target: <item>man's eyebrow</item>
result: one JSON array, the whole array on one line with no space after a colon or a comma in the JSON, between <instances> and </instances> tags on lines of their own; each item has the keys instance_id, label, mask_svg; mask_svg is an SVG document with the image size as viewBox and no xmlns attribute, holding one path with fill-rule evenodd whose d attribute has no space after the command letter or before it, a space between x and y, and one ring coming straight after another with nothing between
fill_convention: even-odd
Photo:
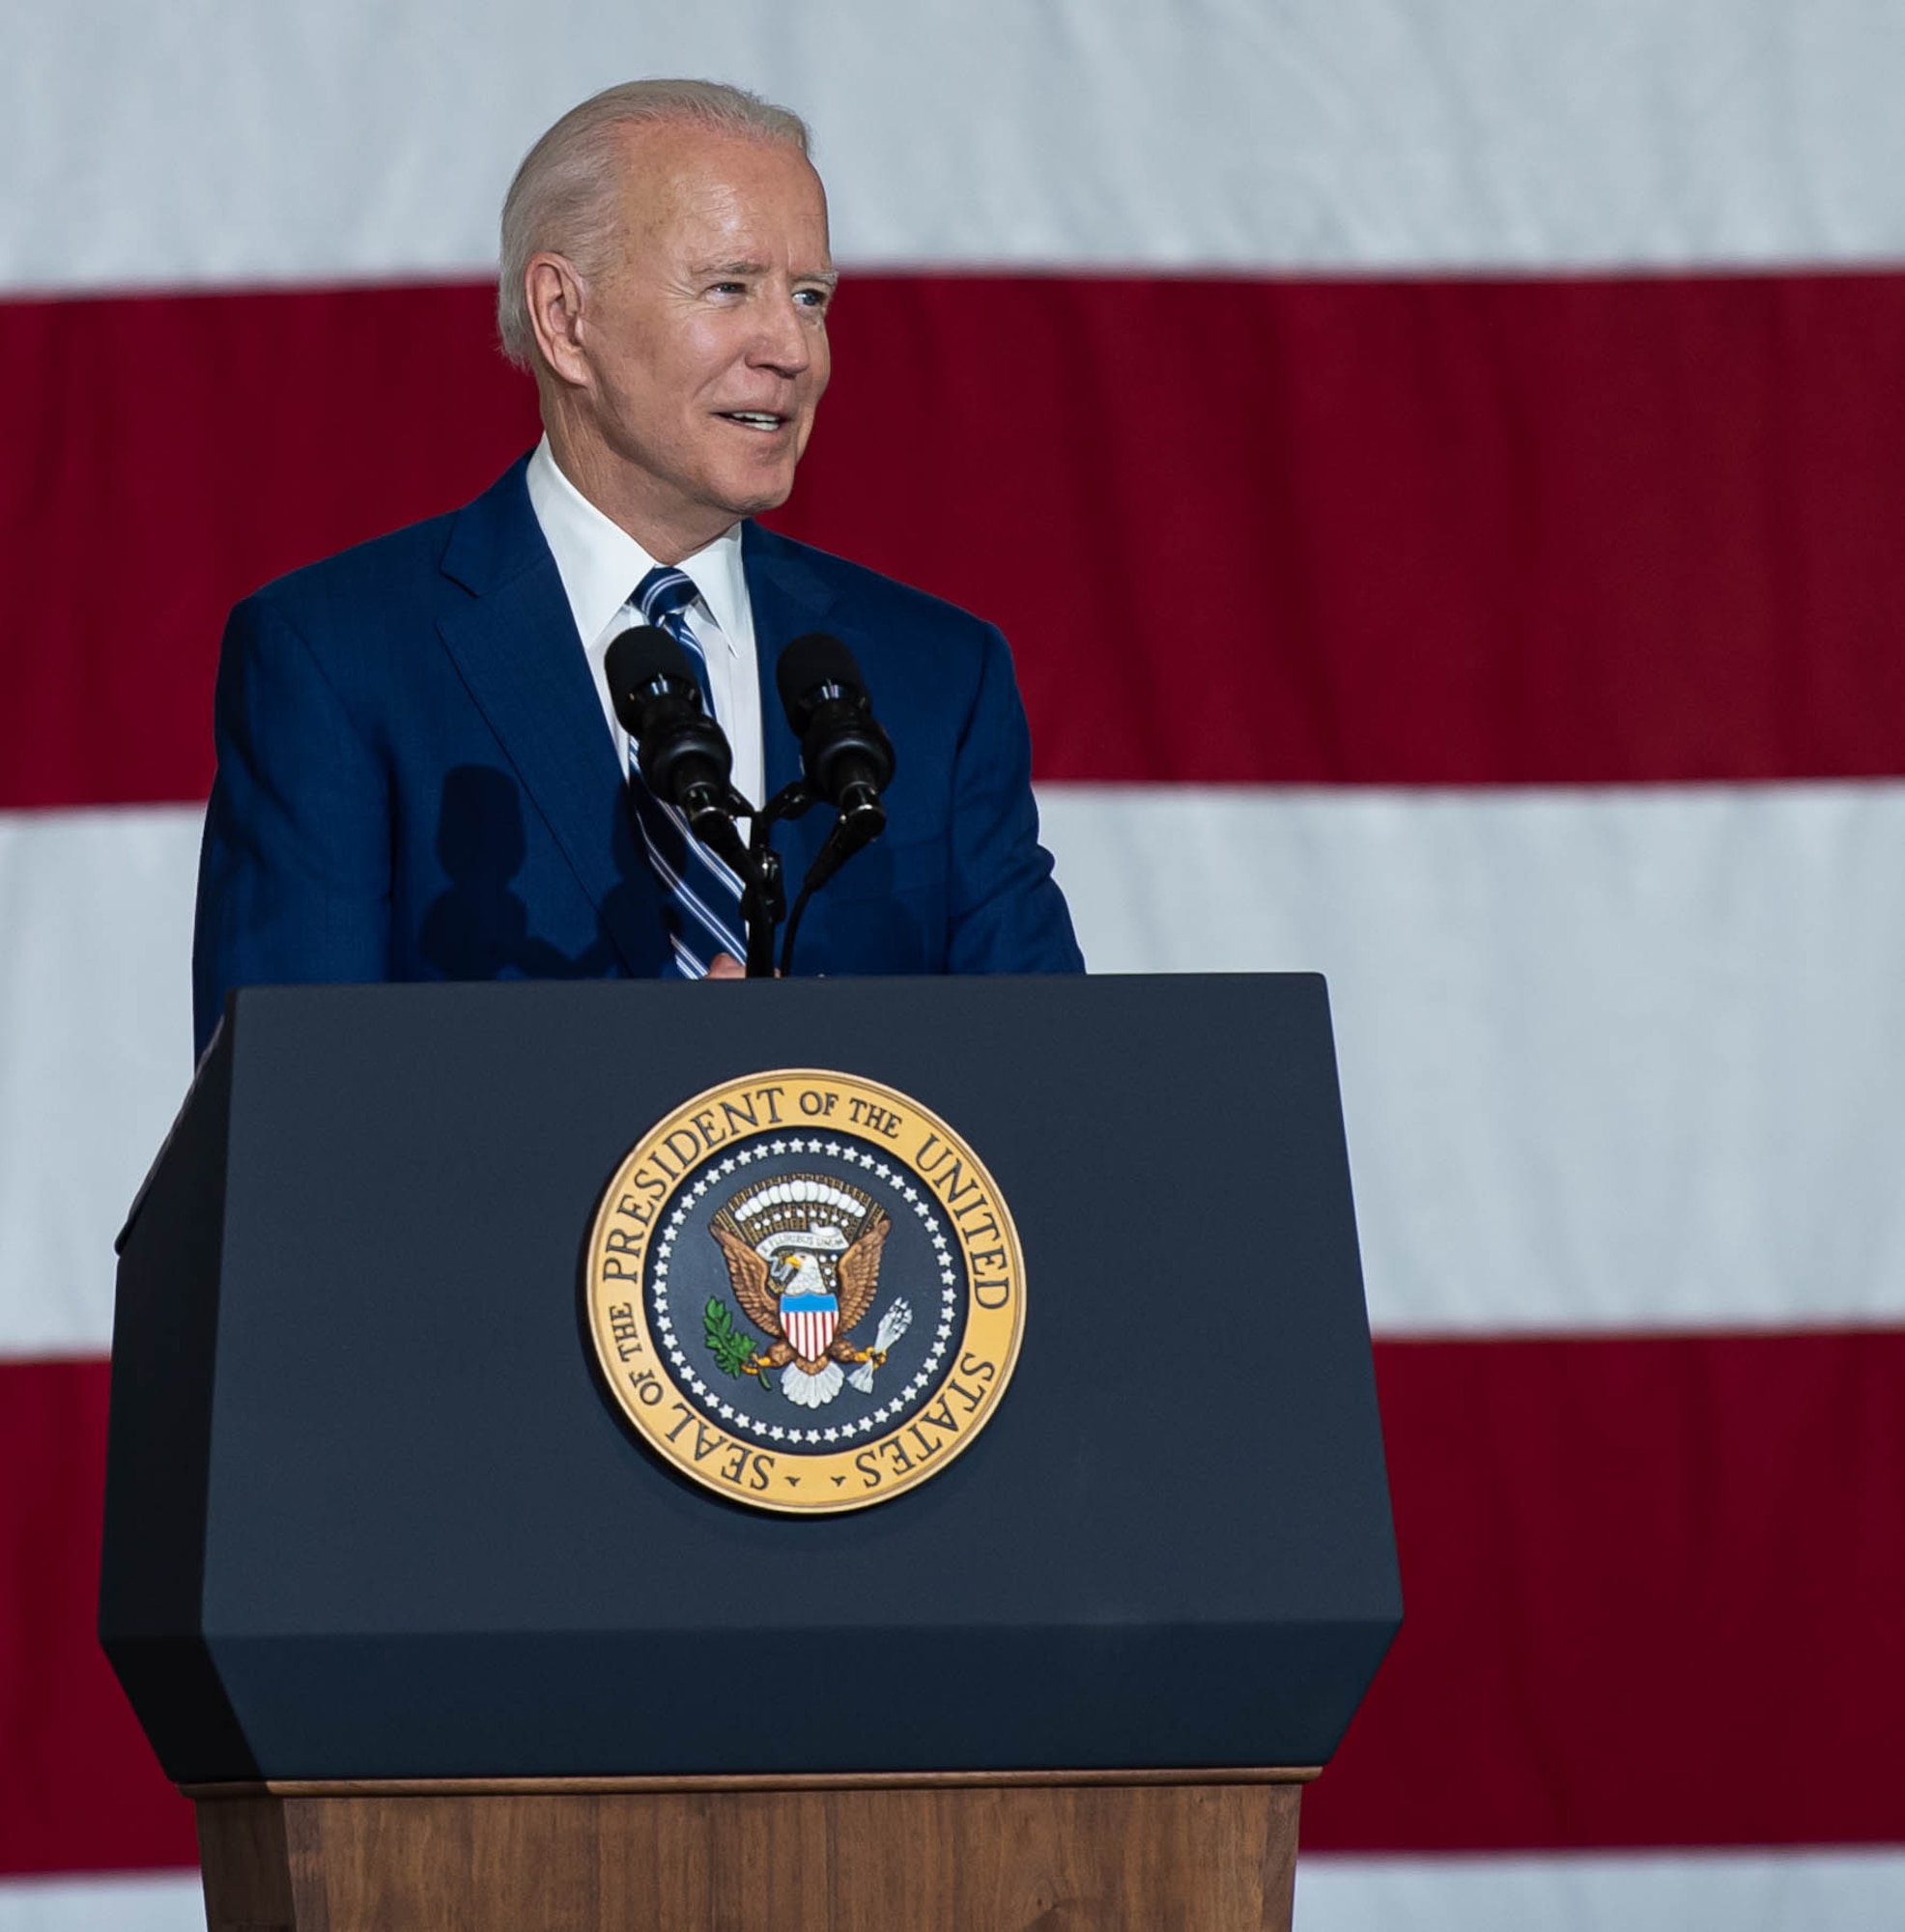
<instances>
[{"instance_id":1,"label":"man's eyebrow","mask_svg":"<svg viewBox=\"0 0 1905 1932\"><path fill-rule=\"evenodd\" d=\"M771 265L754 260L724 260L696 265L691 272L697 279L709 275L743 277L760 276L771 272ZM837 270L829 269L796 274L792 279L805 283L812 282L821 284L831 290L837 286L839 278Z\"/></svg>"}]
</instances>

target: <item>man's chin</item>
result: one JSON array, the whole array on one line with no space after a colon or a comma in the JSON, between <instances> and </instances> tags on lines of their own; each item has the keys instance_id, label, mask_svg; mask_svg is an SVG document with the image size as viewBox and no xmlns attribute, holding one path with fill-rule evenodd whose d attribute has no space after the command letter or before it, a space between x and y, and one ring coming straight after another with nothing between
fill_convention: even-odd
<instances>
[{"instance_id":1,"label":"man's chin","mask_svg":"<svg viewBox=\"0 0 1905 1932\"><path fill-rule=\"evenodd\" d=\"M794 476L790 466L784 472L769 476L728 479L721 497L722 506L736 519L760 515L778 508L787 500L792 492Z\"/></svg>"}]
</instances>

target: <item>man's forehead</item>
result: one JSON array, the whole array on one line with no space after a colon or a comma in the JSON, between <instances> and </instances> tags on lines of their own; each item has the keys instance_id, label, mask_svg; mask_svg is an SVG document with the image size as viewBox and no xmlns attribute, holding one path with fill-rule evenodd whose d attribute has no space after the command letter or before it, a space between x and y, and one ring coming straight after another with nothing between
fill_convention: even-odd
<instances>
[{"instance_id":1,"label":"man's forehead","mask_svg":"<svg viewBox=\"0 0 1905 1932\"><path fill-rule=\"evenodd\" d=\"M620 202L624 247L674 274L711 270L742 272L734 264L751 263L754 273L785 269L801 279L832 278L824 192L817 176L795 146L671 120L620 129Z\"/></svg>"}]
</instances>

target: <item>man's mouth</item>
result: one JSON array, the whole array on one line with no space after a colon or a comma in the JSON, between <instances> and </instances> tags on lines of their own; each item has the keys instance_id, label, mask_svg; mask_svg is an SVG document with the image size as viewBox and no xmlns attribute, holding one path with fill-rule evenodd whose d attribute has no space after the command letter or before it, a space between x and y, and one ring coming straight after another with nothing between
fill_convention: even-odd
<instances>
[{"instance_id":1,"label":"man's mouth","mask_svg":"<svg viewBox=\"0 0 1905 1932\"><path fill-rule=\"evenodd\" d=\"M718 412L725 419L747 428L764 432L779 431L789 418L774 412L742 411Z\"/></svg>"}]
</instances>

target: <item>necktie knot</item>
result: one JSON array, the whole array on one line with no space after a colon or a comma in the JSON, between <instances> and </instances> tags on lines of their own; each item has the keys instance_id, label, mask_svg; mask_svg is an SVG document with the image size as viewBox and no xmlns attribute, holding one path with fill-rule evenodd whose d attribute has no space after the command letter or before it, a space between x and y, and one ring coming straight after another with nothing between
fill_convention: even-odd
<instances>
[{"instance_id":1,"label":"necktie knot","mask_svg":"<svg viewBox=\"0 0 1905 1932\"><path fill-rule=\"evenodd\" d=\"M643 578L635 594L635 602L645 623L659 628L681 644L687 654L708 714L716 716L704 647L689 623L686 612L698 594L694 581L683 571L669 566L656 566Z\"/></svg>"},{"instance_id":2,"label":"necktie knot","mask_svg":"<svg viewBox=\"0 0 1905 1932\"><path fill-rule=\"evenodd\" d=\"M668 566L655 566L642 580L636 592L636 603L647 624L674 630L674 622L695 601L698 593L693 579L679 569Z\"/></svg>"}]
</instances>

